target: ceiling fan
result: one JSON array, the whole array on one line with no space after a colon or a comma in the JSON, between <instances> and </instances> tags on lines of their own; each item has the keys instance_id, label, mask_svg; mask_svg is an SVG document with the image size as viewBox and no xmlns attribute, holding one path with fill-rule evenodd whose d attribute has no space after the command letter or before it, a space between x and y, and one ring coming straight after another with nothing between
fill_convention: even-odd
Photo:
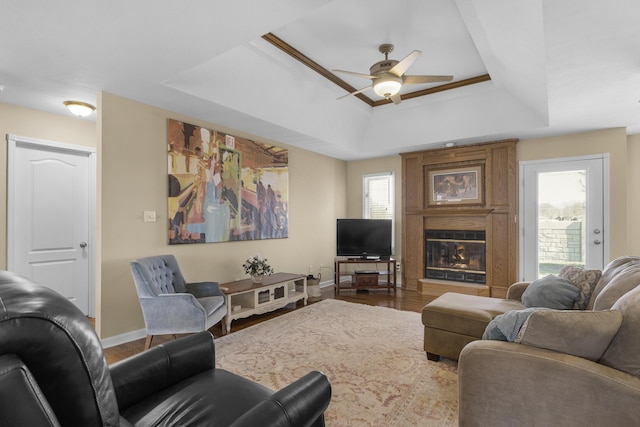
<instances>
[{"instance_id":1,"label":"ceiling fan","mask_svg":"<svg viewBox=\"0 0 640 427\"><path fill-rule=\"evenodd\" d=\"M338 98L341 99L351 95L357 94L371 88L379 95L391 100L394 104L398 104L402 101L399 92L403 84L418 84L451 81L454 76L420 75L403 75L407 70L418 58L422 52L417 50L413 51L400 61L388 59L388 54L394 50L393 44L383 44L379 46L379 51L385 55L385 59L376 63L370 67L370 74L366 74L341 70L332 70L334 71L372 80L372 84Z\"/></svg>"}]
</instances>

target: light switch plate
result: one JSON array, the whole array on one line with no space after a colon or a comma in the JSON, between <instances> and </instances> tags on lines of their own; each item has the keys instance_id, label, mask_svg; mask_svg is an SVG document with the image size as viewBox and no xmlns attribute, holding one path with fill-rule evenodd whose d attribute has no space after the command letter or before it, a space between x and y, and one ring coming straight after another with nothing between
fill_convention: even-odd
<instances>
[{"instance_id":1,"label":"light switch plate","mask_svg":"<svg viewBox=\"0 0 640 427\"><path fill-rule=\"evenodd\" d=\"M144 211L143 216L143 222L156 222L156 212L154 211Z\"/></svg>"}]
</instances>

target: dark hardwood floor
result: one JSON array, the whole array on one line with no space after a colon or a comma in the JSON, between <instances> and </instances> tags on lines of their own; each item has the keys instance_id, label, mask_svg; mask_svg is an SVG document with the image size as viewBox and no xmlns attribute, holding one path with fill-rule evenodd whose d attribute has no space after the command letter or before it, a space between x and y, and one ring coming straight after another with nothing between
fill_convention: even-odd
<instances>
[{"instance_id":1,"label":"dark hardwood floor","mask_svg":"<svg viewBox=\"0 0 640 427\"><path fill-rule=\"evenodd\" d=\"M396 295L392 292L388 293L387 290L373 290L366 293L358 293L354 290L341 290L341 295L335 296L333 287L326 287L321 290L322 299L334 298L345 301L376 306L388 307L406 311L421 312L422 307L434 298L425 296L415 291L398 289ZM145 338L105 349L106 360L110 364L118 361L143 351ZM286 307L273 312L232 321L231 334L248 327L284 314L305 307L300 300L294 308ZM157 336L153 338L152 346L172 340L173 336ZM209 329L216 338L222 336L221 324L219 324Z\"/></svg>"}]
</instances>

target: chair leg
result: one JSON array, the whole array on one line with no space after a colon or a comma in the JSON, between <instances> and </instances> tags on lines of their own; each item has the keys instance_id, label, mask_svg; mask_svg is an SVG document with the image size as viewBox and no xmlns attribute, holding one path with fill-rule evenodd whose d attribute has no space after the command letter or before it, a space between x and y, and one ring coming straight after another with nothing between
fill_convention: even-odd
<instances>
[{"instance_id":1,"label":"chair leg","mask_svg":"<svg viewBox=\"0 0 640 427\"><path fill-rule=\"evenodd\" d=\"M145 350L149 349L153 338L153 335L147 335L145 342L144 350Z\"/></svg>"}]
</instances>

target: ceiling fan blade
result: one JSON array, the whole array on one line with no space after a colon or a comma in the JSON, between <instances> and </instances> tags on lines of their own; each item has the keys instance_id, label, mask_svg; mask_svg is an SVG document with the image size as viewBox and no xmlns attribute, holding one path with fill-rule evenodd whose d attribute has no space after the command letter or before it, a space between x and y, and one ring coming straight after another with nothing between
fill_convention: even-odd
<instances>
[{"instance_id":1,"label":"ceiling fan blade","mask_svg":"<svg viewBox=\"0 0 640 427\"><path fill-rule=\"evenodd\" d=\"M403 77L403 84L418 84L427 83L442 82L451 81L453 78L453 76L441 75L408 75Z\"/></svg>"},{"instance_id":2,"label":"ceiling fan blade","mask_svg":"<svg viewBox=\"0 0 640 427\"><path fill-rule=\"evenodd\" d=\"M335 69L332 71L337 72L352 75L358 77L369 79L373 79L377 78L377 76L373 76L366 74L348 71Z\"/></svg>"},{"instance_id":3,"label":"ceiling fan blade","mask_svg":"<svg viewBox=\"0 0 640 427\"><path fill-rule=\"evenodd\" d=\"M356 91L349 93L338 98L336 99L339 100L348 97L348 96L355 95L364 91L372 87L370 86L372 85L368 85Z\"/></svg>"},{"instance_id":4,"label":"ceiling fan blade","mask_svg":"<svg viewBox=\"0 0 640 427\"><path fill-rule=\"evenodd\" d=\"M418 50L414 50L388 71L388 72L397 76L401 77L414 62L418 59L422 52Z\"/></svg>"},{"instance_id":5,"label":"ceiling fan blade","mask_svg":"<svg viewBox=\"0 0 640 427\"><path fill-rule=\"evenodd\" d=\"M390 99L394 102L393 103L397 105L401 103L401 97L400 93L397 93L388 98Z\"/></svg>"}]
</instances>

